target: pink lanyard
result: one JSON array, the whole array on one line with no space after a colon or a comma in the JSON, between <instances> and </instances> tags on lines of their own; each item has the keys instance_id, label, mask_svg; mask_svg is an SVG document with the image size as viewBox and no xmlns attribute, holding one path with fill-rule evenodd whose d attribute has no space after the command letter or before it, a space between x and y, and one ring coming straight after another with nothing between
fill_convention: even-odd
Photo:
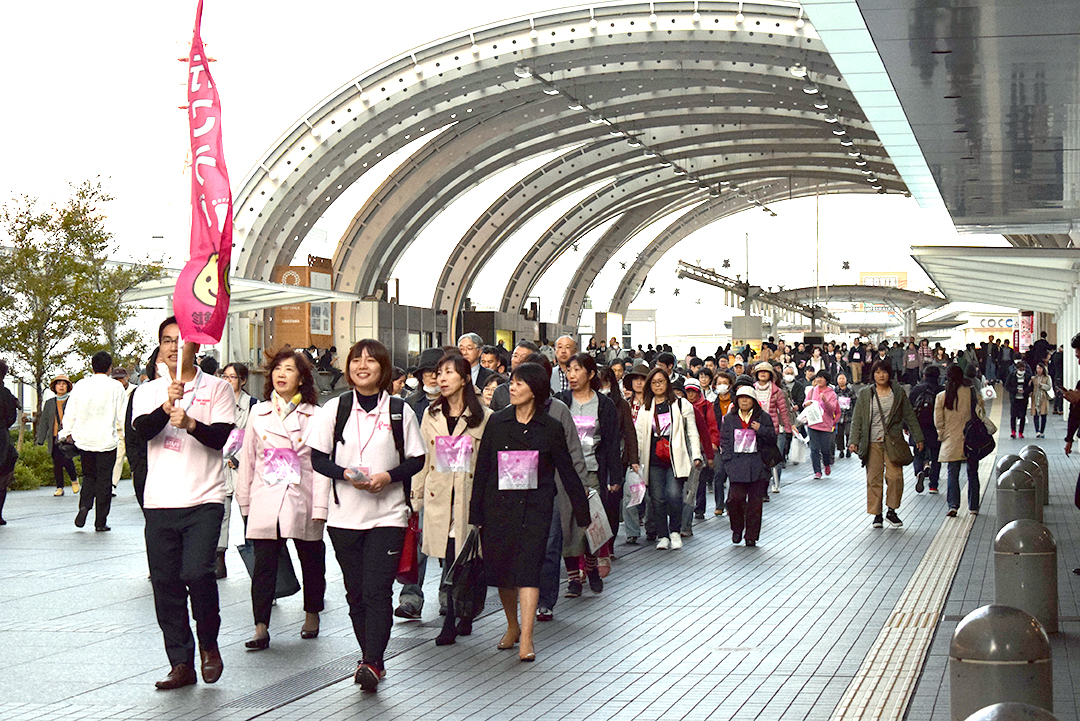
<instances>
[{"instance_id":1,"label":"pink lanyard","mask_svg":"<svg viewBox=\"0 0 1080 721\"><path fill-rule=\"evenodd\" d=\"M360 462L362 462L365 450L373 438L378 426L378 419L381 415L381 411L383 400L381 397L374 411L376 415L375 421L372 426L371 433L366 442L361 443L360 437L361 419L360 420L361 413L367 413L361 408L357 406L357 430L358 444L360 444L359 450ZM353 399L355 403L355 395Z\"/></svg>"}]
</instances>

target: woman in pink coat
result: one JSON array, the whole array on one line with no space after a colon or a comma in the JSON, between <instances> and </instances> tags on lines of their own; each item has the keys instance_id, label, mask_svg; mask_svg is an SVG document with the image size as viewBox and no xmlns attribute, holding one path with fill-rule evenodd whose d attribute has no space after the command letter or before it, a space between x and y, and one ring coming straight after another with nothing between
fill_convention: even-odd
<instances>
[{"instance_id":1,"label":"woman in pink coat","mask_svg":"<svg viewBox=\"0 0 1080 721\"><path fill-rule=\"evenodd\" d=\"M246 536L254 543L255 563L252 578L252 598L256 635L244 645L250 650L262 650L269 646L269 625L276 582L279 553L287 538L293 539L302 569L305 621L301 631L301 638L315 638L319 631L319 613L323 610L325 589L325 546L322 539L327 510L330 480L312 471L310 448L306 445L308 428L317 409L318 393L314 384L310 362L299 352L283 349L270 361L264 400L251 409L240 455L235 496L245 520Z\"/></svg>"},{"instance_id":2,"label":"woman in pink coat","mask_svg":"<svg viewBox=\"0 0 1080 721\"><path fill-rule=\"evenodd\" d=\"M821 371L813 376L812 385L807 389L804 404L804 408L816 403L824 416L820 422L809 425L811 459L814 471L814 478L820 479L823 464L825 475L831 475L831 466L834 459L835 439L835 428L842 414L836 394L830 386L827 372Z\"/></svg>"},{"instance_id":3,"label":"woman in pink coat","mask_svg":"<svg viewBox=\"0 0 1080 721\"><path fill-rule=\"evenodd\" d=\"M755 382L753 386L754 394L762 410L768 413L772 420L776 437L780 438L782 433L790 437L792 433L791 409L776 370L771 363L762 361L754 367L754 376ZM777 464L771 469L772 481L771 491L777 495L780 490L781 464ZM768 501L768 492L762 500Z\"/></svg>"}]
</instances>

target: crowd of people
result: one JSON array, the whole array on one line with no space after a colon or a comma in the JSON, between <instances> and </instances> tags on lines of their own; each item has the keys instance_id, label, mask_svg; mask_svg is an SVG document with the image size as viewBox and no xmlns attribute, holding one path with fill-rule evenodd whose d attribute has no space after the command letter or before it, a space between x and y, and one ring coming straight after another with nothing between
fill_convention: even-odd
<instances>
[{"instance_id":1,"label":"crowd of people","mask_svg":"<svg viewBox=\"0 0 1080 721\"><path fill-rule=\"evenodd\" d=\"M81 499L74 524L81 528L96 507L95 530L106 531L115 468L126 451L145 522L146 544L156 611L171 669L156 687L171 690L196 683L195 649L205 683L220 679L218 578L224 577L230 510L234 498L242 516L250 563L253 634L244 646L252 652L269 648L272 610L290 538L300 563L305 616L301 639L318 638L326 586L326 535L343 576L350 617L362 655L353 678L366 691L374 691L386 675L385 656L394 616L419 620L424 606L424 574L429 556L441 563L439 604L444 623L434 643L445 647L472 633L473 614L452 589L478 540L485 584L497 589L507 622L496 649L517 649L523 663L536 659L535 625L553 620L564 569L567 599L602 593L613 566L620 523L626 544L654 543L657 551L678 551L706 513L711 491L713 517L726 517L733 543L753 548L762 537L764 504L782 492L782 471L788 464L809 461L815 481L829 478L835 464L856 454L865 468L867 508L874 528L902 526L903 466L914 463L917 492L938 493L942 465L946 468L948 517L960 509L960 467L966 465L968 511L979 512L978 460L964 457L964 428L998 392L1008 395L1013 436L1023 437L1028 412L1040 437L1049 412L1061 412L1062 351L1040 338L1024 356L994 340L951 353L927 342L788 344L771 338L756 347L720 347L702 359L693 348L680 362L668 347L623 349L615 338L579 347L569 335L541 345L522 339L510 351L467 332L455 346L424 349L411 369L396 368L386 347L369 338L352 345L342 367L348 390L321 403L319 375L334 352L285 348L267 356L260 399L246 393L250 370L242 363L197 363L198 345L182 342L174 317L164 320L141 383L132 386L104 351L92 357L92 374L73 385L65 375L53 378L35 436L52 454L58 497L68 476ZM414 572L393 602L394 583L409 560ZM70 459L82 456L82 489Z\"/></svg>"}]
</instances>

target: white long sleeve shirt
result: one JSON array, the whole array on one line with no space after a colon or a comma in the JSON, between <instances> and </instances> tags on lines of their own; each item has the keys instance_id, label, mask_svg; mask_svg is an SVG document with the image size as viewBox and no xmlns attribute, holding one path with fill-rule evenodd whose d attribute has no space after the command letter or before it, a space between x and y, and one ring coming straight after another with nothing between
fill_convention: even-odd
<instances>
[{"instance_id":1,"label":"white long sleeve shirt","mask_svg":"<svg viewBox=\"0 0 1080 721\"><path fill-rule=\"evenodd\" d=\"M94 452L106 452L117 448L123 429L127 397L123 385L107 374L96 373L77 382L72 389L65 411L60 437L71 436L79 450Z\"/></svg>"}]
</instances>

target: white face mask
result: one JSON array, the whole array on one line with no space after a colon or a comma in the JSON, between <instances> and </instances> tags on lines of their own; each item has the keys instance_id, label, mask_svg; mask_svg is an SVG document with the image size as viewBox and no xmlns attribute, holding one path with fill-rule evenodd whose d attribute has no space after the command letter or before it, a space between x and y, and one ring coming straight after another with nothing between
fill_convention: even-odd
<instances>
[{"instance_id":1,"label":"white face mask","mask_svg":"<svg viewBox=\"0 0 1080 721\"><path fill-rule=\"evenodd\" d=\"M423 387L424 391L427 395L439 395L440 391L439 387L432 387L425 384Z\"/></svg>"},{"instance_id":2,"label":"white face mask","mask_svg":"<svg viewBox=\"0 0 1080 721\"><path fill-rule=\"evenodd\" d=\"M786 383L792 383L794 380L795 376L792 374L786 374L786 372L783 377Z\"/></svg>"},{"instance_id":3,"label":"white face mask","mask_svg":"<svg viewBox=\"0 0 1080 721\"><path fill-rule=\"evenodd\" d=\"M730 386L726 384L722 384L717 386L717 392L721 395L726 395L729 391Z\"/></svg>"}]
</instances>

